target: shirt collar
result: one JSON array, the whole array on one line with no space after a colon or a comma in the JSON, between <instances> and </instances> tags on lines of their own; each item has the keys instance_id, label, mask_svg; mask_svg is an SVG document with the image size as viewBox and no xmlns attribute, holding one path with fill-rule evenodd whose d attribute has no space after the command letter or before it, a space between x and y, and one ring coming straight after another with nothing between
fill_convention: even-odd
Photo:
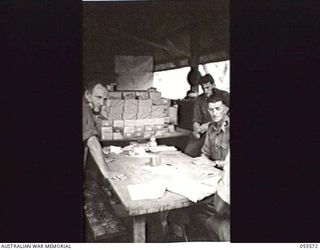
<instances>
[{"instance_id":1,"label":"shirt collar","mask_svg":"<svg viewBox=\"0 0 320 250\"><path fill-rule=\"evenodd\" d=\"M224 133L227 127L229 127L230 123L230 119L226 114L226 117L222 120L221 125L220 127L217 123L212 122L211 125L212 129L219 132L222 130Z\"/></svg>"}]
</instances>

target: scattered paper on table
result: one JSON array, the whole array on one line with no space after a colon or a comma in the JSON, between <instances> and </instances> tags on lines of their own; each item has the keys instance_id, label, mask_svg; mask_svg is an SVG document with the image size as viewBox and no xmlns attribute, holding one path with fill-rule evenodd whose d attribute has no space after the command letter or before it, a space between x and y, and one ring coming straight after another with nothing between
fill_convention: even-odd
<instances>
[{"instance_id":1,"label":"scattered paper on table","mask_svg":"<svg viewBox=\"0 0 320 250\"><path fill-rule=\"evenodd\" d=\"M163 165L152 167L154 166L147 166L149 165L143 166L143 169L154 174L156 174L162 176L173 176L178 174L182 171L179 172L178 170L182 169L180 168L182 167L169 165L165 164L161 164Z\"/></svg>"},{"instance_id":2,"label":"scattered paper on table","mask_svg":"<svg viewBox=\"0 0 320 250\"><path fill-rule=\"evenodd\" d=\"M217 185L213 186L201 183L203 182L201 181L197 181L186 178L175 178L168 182L167 190L178 194L183 196L196 203L197 202L215 193L217 188Z\"/></svg>"},{"instance_id":3,"label":"scattered paper on table","mask_svg":"<svg viewBox=\"0 0 320 250\"><path fill-rule=\"evenodd\" d=\"M210 167L215 165L214 162L208 159L204 156L199 156L201 157L193 158L195 159L191 162L194 164L200 166L210 166Z\"/></svg>"},{"instance_id":4,"label":"scattered paper on table","mask_svg":"<svg viewBox=\"0 0 320 250\"><path fill-rule=\"evenodd\" d=\"M128 185L128 189L131 199L134 200L154 199L162 198L166 190L166 183L162 182L151 182L153 183L138 184L132 185Z\"/></svg>"},{"instance_id":5,"label":"scattered paper on table","mask_svg":"<svg viewBox=\"0 0 320 250\"><path fill-rule=\"evenodd\" d=\"M211 177L201 181L202 184L205 184L213 187L217 187L218 183L222 178L220 175L215 175L217 176Z\"/></svg>"},{"instance_id":6,"label":"scattered paper on table","mask_svg":"<svg viewBox=\"0 0 320 250\"><path fill-rule=\"evenodd\" d=\"M157 152L162 152L173 151L177 151L177 148L173 146L159 145L155 147L149 147L149 151L152 152L156 153Z\"/></svg>"},{"instance_id":7,"label":"scattered paper on table","mask_svg":"<svg viewBox=\"0 0 320 250\"><path fill-rule=\"evenodd\" d=\"M208 178L213 177L219 175L220 172L222 172L213 168L212 168L208 170L203 170L198 172L197 175L197 177L201 177Z\"/></svg>"}]
</instances>

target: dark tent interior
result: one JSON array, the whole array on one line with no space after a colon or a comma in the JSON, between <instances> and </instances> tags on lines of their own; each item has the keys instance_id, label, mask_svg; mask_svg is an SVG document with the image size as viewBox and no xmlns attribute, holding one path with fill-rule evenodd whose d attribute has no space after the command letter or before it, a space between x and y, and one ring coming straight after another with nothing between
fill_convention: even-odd
<instances>
[{"instance_id":1,"label":"dark tent interior","mask_svg":"<svg viewBox=\"0 0 320 250\"><path fill-rule=\"evenodd\" d=\"M115 55L154 56L154 71L166 70L225 60L229 59L229 1L221 0L210 1L206 0L198 1L164 1L86 2L83 6L83 59L85 79L95 77L109 81L115 81L114 68L114 61Z\"/></svg>"}]
</instances>

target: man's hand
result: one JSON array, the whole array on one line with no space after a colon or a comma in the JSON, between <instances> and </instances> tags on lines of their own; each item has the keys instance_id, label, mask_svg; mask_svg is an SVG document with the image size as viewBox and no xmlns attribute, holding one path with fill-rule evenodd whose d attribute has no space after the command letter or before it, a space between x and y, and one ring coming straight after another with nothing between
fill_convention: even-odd
<instances>
[{"instance_id":1,"label":"man's hand","mask_svg":"<svg viewBox=\"0 0 320 250\"><path fill-rule=\"evenodd\" d=\"M196 139L200 139L201 135L199 132L199 129L201 126L198 122L194 122L193 125L193 130L192 134Z\"/></svg>"},{"instance_id":2,"label":"man's hand","mask_svg":"<svg viewBox=\"0 0 320 250\"><path fill-rule=\"evenodd\" d=\"M196 139L200 139L201 135L200 133L196 132L192 132L192 134Z\"/></svg>"},{"instance_id":3,"label":"man's hand","mask_svg":"<svg viewBox=\"0 0 320 250\"><path fill-rule=\"evenodd\" d=\"M198 129L198 132L201 134L205 133L208 129L208 127L210 123L208 122L209 123L205 123L201 125Z\"/></svg>"}]
</instances>

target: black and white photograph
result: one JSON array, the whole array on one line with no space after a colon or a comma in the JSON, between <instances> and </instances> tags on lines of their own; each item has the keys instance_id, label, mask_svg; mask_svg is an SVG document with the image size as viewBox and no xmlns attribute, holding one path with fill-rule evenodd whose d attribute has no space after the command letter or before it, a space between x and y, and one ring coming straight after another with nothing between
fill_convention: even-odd
<instances>
[{"instance_id":1,"label":"black and white photograph","mask_svg":"<svg viewBox=\"0 0 320 250\"><path fill-rule=\"evenodd\" d=\"M136 0L109 0L103 1L4 0L0 2L1 68L0 191L0 248L134 249L155 248L226 249L230 248L265 249L272 247L282 249L304 249L319 248L319 137L319 46L320 42L319 1L172 0L168 1Z\"/></svg>"},{"instance_id":2,"label":"black and white photograph","mask_svg":"<svg viewBox=\"0 0 320 250\"><path fill-rule=\"evenodd\" d=\"M230 90L229 25L229 5L227 0L202 0L198 1L86 1L82 2L83 84L83 104L84 184L85 242L151 242L155 243L170 242L222 241L230 241L230 197L229 193L230 145L230 107L229 94Z\"/></svg>"}]
</instances>

